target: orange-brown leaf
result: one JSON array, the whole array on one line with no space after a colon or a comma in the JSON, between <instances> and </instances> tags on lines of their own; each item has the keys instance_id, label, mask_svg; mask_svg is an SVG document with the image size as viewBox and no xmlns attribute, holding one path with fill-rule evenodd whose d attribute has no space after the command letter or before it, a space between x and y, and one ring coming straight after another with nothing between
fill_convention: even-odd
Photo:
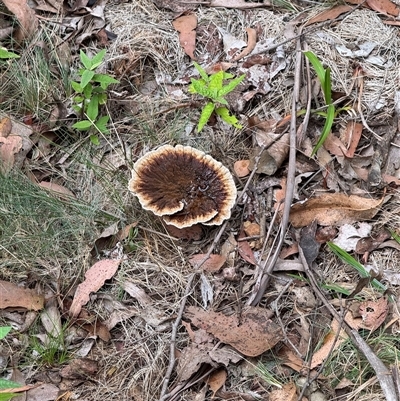
<instances>
[{"instance_id":1,"label":"orange-brown leaf","mask_svg":"<svg viewBox=\"0 0 400 401\"><path fill-rule=\"evenodd\" d=\"M201 262L202 264L201 264L200 268L204 271L211 272L216 272L220 270L225 263L226 261L226 257L221 255L216 254L212 254L205 260L203 264L202 262L206 256L206 254L198 254L189 259L189 263L196 269L198 269Z\"/></svg>"},{"instance_id":2,"label":"orange-brown leaf","mask_svg":"<svg viewBox=\"0 0 400 401\"><path fill-rule=\"evenodd\" d=\"M225 383L227 378L227 374L226 370L222 368L211 373L207 381L207 383L210 389L213 393L211 397L211 399L213 399L215 395L215 394Z\"/></svg>"},{"instance_id":3,"label":"orange-brown leaf","mask_svg":"<svg viewBox=\"0 0 400 401\"><path fill-rule=\"evenodd\" d=\"M78 316L81 310L82 306L88 302L90 293L98 291L103 285L105 281L113 277L116 272L121 261L117 260L106 259L95 263L85 274L85 279L77 288L69 312L71 316L76 317Z\"/></svg>"},{"instance_id":4,"label":"orange-brown leaf","mask_svg":"<svg viewBox=\"0 0 400 401\"><path fill-rule=\"evenodd\" d=\"M365 198L354 195L347 196L341 193L336 193L332 194L325 194L308 200L302 203L298 203L291 207L290 220L294 227L303 227L309 225L315 220L322 226L335 225L350 224L362 220L367 220L373 218L378 211L380 205L382 205L384 198L378 200Z\"/></svg>"},{"instance_id":5,"label":"orange-brown leaf","mask_svg":"<svg viewBox=\"0 0 400 401\"><path fill-rule=\"evenodd\" d=\"M186 54L190 56L192 60L195 59L194 53L195 47L196 36L197 18L195 14L187 14L189 15L184 15L174 20L173 23L174 28L179 32L179 37L180 43Z\"/></svg>"},{"instance_id":6,"label":"orange-brown leaf","mask_svg":"<svg viewBox=\"0 0 400 401\"><path fill-rule=\"evenodd\" d=\"M38 21L36 17L35 13L28 5L26 0L3 0L5 5L11 13L13 13L19 22L20 26L16 33L15 38L19 42L32 36L36 31L38 27Z\"/></svg>"},{"instance_id":7,"label":"orange-brown leaf","mask_svg":"<svg viewBox=\"0 0 400 401\"><path fill-rule=\"evenodd\" d=\"M354 8L348 5L339 5L333 7L318 14L310 19L305 25L307 26L318 22L322 22L335 19L343 13L351 11Z\"/></svg>"},{"instance_id":8,"label":"orange-brown leaf","mask_svg":"<svg viewBox=\"0 0 400 401\"><path fill-rule=\"evenodd\" d=\"M44 299L43 295L38 294L35 290L31 289L25 289L18 286L12 283L5 281L0 280L0 309L4 309L10 307L20 307L36 311L42 309L44 306Z\"/></svg>"},{"instance_id":9,"label":"orange-brown leaf","mask_svg":"<svg viewBox=\"0 0 400 401\"><path fill-rule=\"evenodd\" d=\"M373 10L383 14L395 16L399 16L400 9L398 5L397 5L393 2L389 0L366 0L367 5Z\"/></svg>"}]
</instances>

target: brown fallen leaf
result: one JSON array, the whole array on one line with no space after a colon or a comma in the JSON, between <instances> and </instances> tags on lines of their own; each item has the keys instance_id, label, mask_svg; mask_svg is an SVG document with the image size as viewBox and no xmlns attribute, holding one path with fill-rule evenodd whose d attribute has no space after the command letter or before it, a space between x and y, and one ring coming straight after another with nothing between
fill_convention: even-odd
<instances>
[{"instance_id":1,"label":"brown fallen leaf","mask_svg":"<svg viewBox=\"0 0 400 401\"><path fill-rule=\"evenodd\" d=\"M16 154L21 150L22 146L22 140L20 136L14 135L10 135L7 137L0 137L0 165L3 172L7 172L11 170L14 165L15 158L15 154Z\"/></svg>"},{"instance_id":2,"label":"brown fallen leaf","mask_svg":"<svg viewBox=\"0 0 400 401\"><path fill-rule=\"evenodd\" d=\"M377 329L385 320L389 309L387 299L383 297L376 301L366 301L361 303L359 310L362 320L362 324L361 328L367 329L373 331Z\"/></svg>"},{"instance_id":3,"label":"brown fallen leaf","mask_svg":"<svg viewBox=\"0 0 400 401\"><path fill-rule=\"evenodd\" d=\"M399 15L400 11L400 9L398 5L397 5L393 2L389 0L366 0L367 5L373 10L386 15L397 16Z\"/></svg>"},{"instance_id":4,"label":"brown fallen leaf","mask_svg":"<svg viewBox=\"0 0 400 401\"><path fill-rule=\"evenodd\" d=\"M227 378L227 374L226 370L222 368L215 371L211 373L207 381L207 383L209 387L213 394L212 393L211 399L214 399L215 395L215 394L225 383Z\"/></svg>"},{"instance_id":5,"label":"brown fallen leaf","mask_svg":"<svg viewBox=\"0 0 400 401\"><path fill-rule=\"evenodd\" d=\"M195 30L197 26L197 18L195 14L188 14L179 17L172 22L173 26L179 33L179 37L180 43L186 54L190 56L192 60L195 60L194 52L195 50L196 32Z\"/></svg>"},{"instance_id":6,"label":"brown fallen leaf","mask_svg":"<svg viewBox=\"0 0 400 401\"><path fill-rule=\"evenodd\" d=\"M248 160L239 160L234 163L234 170L236 174L239 178L241 178L245 177L250 174L249 165L250 161Z\"/></svg>"},{"instance_id":7,"label":"brown fallen leaf","mask_svg":"<svg viewBox=\"0 0 400 401\"><path fill-rule=\"evenodd\" d=\"M247 36L247 46L236 56L232 59L233 62L237 61L243 58L251 53L254 49L256 45L257 39L257 33L256 29L252 28L246 28Z\"/></svg>"},{"instance_id":8,"label":"brown fallen leaf","mask_svg":"<svg viewBox=\"0 0 400 401\"><path fill-rule=\"evenodd\" d=\"M172 225L166 224L164 221L163 224L168 233L172 236L179 239L186 240L192 240L196 241L200 240L203 236L203 229L201 224L196 224L192 226L183 228L178 228Z\"/></svg>"},{"instance_id":9,"label":"brown fallen leaf","mask_svg":"<svg viewBox=\"0 0 400 401\"><path fill-rule=\"evenodd\" d=\"M10 12L14 14L18 21L20 25L15 34L15 39L19 42L29 38L37 31L38 25L38 21L34 11L28 4L27 0L3 0L3 2Z\"/></svg>"},{"instance_id":10,"label":"brown fallen leaf","mask_svg":"<svg viewBox=\"0 0 400 401\"><path fill-rule=\"evenodd\" d=\"M347 196L341 193L335 193L333 194L324 194L301 203L297 203L291 208L290 215L290 220L293 226L297 228L309 225L315 220L319 224L324 226L333 225L339 226L347 223L349 224L363 220L369 220L375 216L384 201L384 196L379 200L364 198L354 195Z\"/></svg>"},{"instance_id":11,"label":"brown fallen leaf","mask_svg":"<svg viewBox=\"0 0 400 401\"><path fill-rule=\"evenodd\" d=\"M318 14L310 19L305 25L306 26L319 22L322 22L335 19L343 13L351 11L354 8L348 5L339 5L333 7Z\"/></svg>"},{"instance_id":12,"label":"brown fallen leaf","mask_svg":"<svg viewBox=\"0 0 400 401\"><path fill-rule=\"evenodd\" d=\"M33 310L36 311L41 310L44 306L44 295L38 294L36 290L30 289L25 289L20 287L15 284L6 281L0 280L0 309L19 307L25 308L29 310Z\"/></svg>"},{"instance_id":13,"label":"brown fallen leaf","mask_svg":"<svg viewBox=\"0 0 400 401\"><path fill-rule=\"evenodd\" d=\"M253 265L257 265L257 261L254 255L254 253L250 246L250 245L247 240L240 241L241 238L245 238L245 234L244 231L241 231L240 236L239 234L237 245L238 251L240 255L244 260Z\"/></svg>"},{"instance_id":14,"label":"brown fallen leaf","mask_svg":"<svg viewBox=\"0 0 400 401\"><path fill-rule=\"evenodd\" d=\"M347 334L342 327L341 329L338 320L333 320L331 324L331 328L328 334L323 338L323 344L320 349L313 354L310 366L310 369L313 369L322 363L329 355L332 350L332 346L334 350L337 349L341 343L347 339ZM340 332L338 336L337 335L339 328L340 328Z\"/></svg>"},{"instance_id":15,"label":"brown fallen leaf","mask_svg":"<svg viewBox=\"0 0 400 401\"><path fill-rule=\"evenodd\" d=\"M269 395L269 401L295 401L298 399L297 394L296 386L294 382L290 382L285 384L284 384L282 388L271 391Z\"/></svg>"},{"instance_id":16,"label":"brown fallen leaf","mask_svg":"<svg viewBox=\"0 0 400 401\"><path fill-rule=\"evenodd\" d=\"M243 224L243 228L246 235L250 237L256 236L260 235L260 225L254 222L246 221Z\"/></svg>"},{"instance_id":17,"label":"brown fallen leaf","mask_svg":"<svg viewBox=\"0 0 400 401\"><path fill-rule=\"evenodd\" d=\"M227 316L222 313L207 311L199 307L191 306L186 309L184 316L192 321L193 325L203 329L212 334L223 342L230 345L246 356L251 356L255 357L272 348L282 339L281 328L270 319L271 313L264 308L255 307L251 307L242 314L242 318L240 324L237 315Z\"/></svg>"},{"instance_id":18,"label":"brown fallen leaf","mask_svg":"<svg viewBox=\"0 0 400 401\"><path fill-rule=\"evenodd\" d=\"M45 189L55 193L56 194L61 196L59 197L70 198L76 198L74 193L68 189L61 185L54 183L43 181L39 182L39 186Z\"/></svg>"},{"instance_id":19,"label":"brown fallen leaf","mask_svg":"<svg viewBox=\"0 0 400 401\"><path fill-rule=\"evenodd\" d=\"M222 268L226 261L226 257L221 255L215 254L211 254L204 262L200 267L201 270L208 272L217 272ZM198 254L193 256L193 257L189 259L189 263L196 269L200 268L199 267L199 264L203 261L206 256L206 254Z\"/></svg>"},{"instance_id":20,"label":"brown fallen leaf","mask_svg":"<svg viewBox=\"0 0 400 401\"><path fill-rule=\"evenodd\" d=\"M363 127L363 125L354 121L349 121L346 126L345 137L346 142L348 146L347 153L346 151L346 156L350 158L354 157L355 151L361 138L362 131Z\"/></svg>"},{"instance_id":21,"label":"brown fallen leaf","mask_svg":"<svg viewBox=\"0 0 400 401\"><path fill-rule=\"evenodd\" d=\"M84 357L86 358L78 358L71 360L67 366L63 367L60 371L60 376L67 379L86 379L91 376L95 375L99 368L98 362L92 359Z\"/></svg>"},{"instance_id":22,"label":"brown fallen leaf","mask_svg":"<svg viewBox=\"0 0 400 401\"><path fill-rule=\"evenodd\" d=\"M223 7L227 8L244 9L249 9L256 8L267 7L271 6L271 2L267 0L263 0L263 2L262 3L256 2L249 2L245 0L211 0L209 4L206 5L209 7Z\"/></svg>"},{"instance_id":23,"label":"brown fallen leaf","mask_svg":"<svg viewBox=\"0 0 400 401\"><path fill-rule=\"evenodd\" d=\"M0 137L7 137L10 135L12 128L12 124L10 118L6 117L4 117L0 122Z\"/></svg>"},{"instance_id":24,"label":"brown fallen leaf","mask_svg":"<svg viewBox=\"0 0 400 401\"><path fill-rule=\"evenodd\" d=\"M85 279L77 288L69 312L69 314L74 317L78 316L81 310L82 306L86 304L89 300L89 296L91 292L97 292L103 285L105 281L113 277L117 270L121 260L114 260L106 259L95 263L85 274Z\"/></svg>"}]
</instances>

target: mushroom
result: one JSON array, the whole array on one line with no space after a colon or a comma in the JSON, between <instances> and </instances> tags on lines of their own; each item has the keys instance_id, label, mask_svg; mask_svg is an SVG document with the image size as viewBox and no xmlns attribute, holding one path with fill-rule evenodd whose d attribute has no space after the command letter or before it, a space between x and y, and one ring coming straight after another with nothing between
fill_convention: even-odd
<instances>
[{"instance_id":1,"label":"mushroom","mask_svg":"<svg viewBox=\"0 0 400 401\"><path fill-rule=\"evenodd\" d=\"M132 177L128 185L129 190L135 194L144 209L152 211L156 216L163 216L164 221L179 228L184 228L199 223L207 225L219 225L231 215L231 210L236 200L237 193L233 178L228 169L210 156L201 151L191 147L179 145L175 147L165 144L156 150L148 152L135 163L132 172Z\"/></svg>"}]
</instances>

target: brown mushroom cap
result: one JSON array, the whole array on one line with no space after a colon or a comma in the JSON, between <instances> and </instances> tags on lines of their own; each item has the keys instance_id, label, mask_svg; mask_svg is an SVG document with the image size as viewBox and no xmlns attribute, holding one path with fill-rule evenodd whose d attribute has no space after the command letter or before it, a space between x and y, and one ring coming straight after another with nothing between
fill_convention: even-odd
<instances>
[{"instance_id":1,"label":"brown mushroom cap","mask_svg":"<svg viewBox=\"0 0 400 401\"><path fill-rule=\"evenodd\" d=\"M226 219L230 217L231 211L236 199L237 191L232 177L228 169L219 162L203 152L188 146L177 145L176 147L165 145L146 154L135 163L128 187L138 198L143 208L151 211L158 216L162 216L166 223L181 228L188 227L194 224L201 223L209 225L220 225Z\"/></svg>"}]
</instances>

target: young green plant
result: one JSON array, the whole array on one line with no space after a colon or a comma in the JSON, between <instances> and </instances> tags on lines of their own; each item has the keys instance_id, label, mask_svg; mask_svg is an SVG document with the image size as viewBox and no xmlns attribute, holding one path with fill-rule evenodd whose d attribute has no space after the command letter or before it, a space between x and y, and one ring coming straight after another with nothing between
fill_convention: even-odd
<instances>
[{"instance_id":1,"label":"young green plant","mask_svg":"<svg viewBox=\"0 0 400 401\"><path fill-rule=\"evenodd\" d=\"M76 94L73 99L73 109L79 114L80 120L72 126L81 131L88 131L90 134L90 139L95 145L99 144L99 139L97 133L108 134L107 124L109 120L109 115L99 115L100 107L106 103L107 99L107 89L109 85L120 82L107 74L96 73L96 69L102 64L106 51L103 49L92 58L89 58L81 49L80 54L80 59L84 68L79 70L80 82L72 81L71 85Z\"/></svg>"},{"instance_id":2,"label":"young green plant","mask_svg":"<svg viewBox=\"0 0 400 401\"><path fill-rule=\"evenodd\" d=\"M199 94L208 100L202 110L197 128L199 133L204 127L213 113L214 111L223 121L239 129L243 127L238 123L238 119L232 114L227 107L229 102L223 97L232 91L242 82L245 77L245 74L235 78L233 75L222 70L210 75L198 64L194 61L194 66L198 71L202 79L196 79L192 78L188 91L192 94Z\"/></svg>"},{"instance_id":3,"label":"young green plant","mask_svg":"<svg viewBox=\"0 0 400 401\"><path fill-rule=\"evenodd\" d=\"M344 250L335 244L331 242L326 242L329 247L340 259L356 269L362 278L372 278L369 273L362 264L355 259L348 253ZM376 289L382 292L387 290L386 286L376 279L374 277L371 281L371 285Z\"/></svg>"},{"instance_id":4,"label":"young green plant","mask_svg":"<svg viewBox=\"0 0 400 401\"><path fill-rule=\"evenodd\" d=\"M10 390L14 388L18 388L22 385L16 382L0 378L0 401L7 401L18 395L17 393L12 393ZM12 327L10 326L4 326L0 327L0 340L6 337L7 334L11 331Z\"/></svg>"}]
</instances>

